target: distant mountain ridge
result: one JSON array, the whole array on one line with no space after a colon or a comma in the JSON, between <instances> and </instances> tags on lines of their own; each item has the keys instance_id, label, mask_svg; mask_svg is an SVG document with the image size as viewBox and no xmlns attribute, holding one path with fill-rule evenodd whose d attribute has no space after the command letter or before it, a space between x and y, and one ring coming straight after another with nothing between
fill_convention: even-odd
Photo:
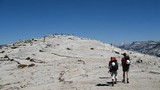
<instances>
[{"instance_id":1,"label":"distant mountain ridge","mask_svg":"<svg viewBox=\"0 0 160 90\"><path fill-rule=\"evenodd\" d=\"M0 45L0 49L5 46L8 46L6 45Z\"/></svg>"},{"instance_id":2,"label":"distant mountain ridge","mask_svg":"<svg viewBox=\"0 0 160 90\"><path fill-rule=\"evenodd\" d=\"M160 57L160 41L135 41L130 44L124 44L118 47L120 48L133 51L137 51L145 54L154 55Z\"/></svg>"}]
</instances>

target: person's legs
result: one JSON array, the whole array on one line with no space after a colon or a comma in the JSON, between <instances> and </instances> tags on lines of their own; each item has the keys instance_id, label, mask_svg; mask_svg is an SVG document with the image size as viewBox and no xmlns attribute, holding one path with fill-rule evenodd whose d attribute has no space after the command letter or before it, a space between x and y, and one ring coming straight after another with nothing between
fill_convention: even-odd
<instances>
[{"instance_id":1,"label":"person's legs","mask_svg":"<svg viewBox=\"0 0 160 90\"><path fill-rule=\"evenodd\" d=\"M112 86L114 86L114 79L112 79Z\"/></svg>"},{"instance_id":2,"label":"person's legs","mask_svg":"<svg viewBox=\"0 0 160 90\"><path fill-rule=\"evenodd\" d=\"M117 71L113 71L112 74L112 86L115 86L113 85L117 83Z\"/></svg>"},{"instance_id":3,"label":"person's legs","mask_svg":"<svg viewBox=\"0 0 160 90\"><path fill-rule=\"evenodd\" d=\"M128 84L129 82L128 71L126 72L127 82Z\"/></svg>"},{"instance_id":4,"label":"person's legs","mask_svg":"<svg viewBox=\"0 0 160 90\"><path fill-rule=\"evenodd\" d=\"M129 69L129 65L126 70L126 73L127 83L129 83L129 74L128 76Z\"/></svg>"},{"instance_id":5,"label":"person's legs","mask_svg":"<svg viewBox=\"0 0 160 90\"><path fill-rule=\"evenodd\" d=\"M122 82L125 82L125 66L122 66L123 73L123 77Z\"/></svg>"},{"instance_id":6,"label":"person's legs","mask_svg":"<svg viewBox=\"0 0 160 90\"><path fill-rule=\"evenodd\" d=\"M125 71L123 71L123 78L122 82L125 82Z\"/></svg>"},{"instance_id":7,"label":"person's legs","mask_svg":"<svg viewBox=\"0 0 160 90\"><path fill-rule=\"evenodd\" d=\"M116 70L115 75L115 85L117 82L117 74L118 74Z\"/></svg>"},{"instance_id":8,"label":"person's legs","mask_svg":"<svg viewBox=\"0 0 160 90\"><path fill-rule=\"evenodd\" d=\"M115 75L113 71L111 75L112 77L112 86L114 86L114 81Z\"/></svg>"}]
</instances>

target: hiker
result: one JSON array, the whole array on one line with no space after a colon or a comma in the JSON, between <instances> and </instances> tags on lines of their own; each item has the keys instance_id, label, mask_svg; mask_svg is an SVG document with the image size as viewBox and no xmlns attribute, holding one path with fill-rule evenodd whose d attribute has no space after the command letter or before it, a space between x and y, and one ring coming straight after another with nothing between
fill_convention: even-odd
<instances>
[{"instance_id":1,"label":"hiker","mask_svg":"<svg viewBox=\"0 0 160 90\"><path fill-rule=\"evenodd\" d=\"M129 83L129 78L128 74L130 65L130 57L125 53L121 54L124 56L121 61L123 73L123 77L122 82L126 83L125 82L126 78L127 79L127 83Z\"/></svg>"},{"instance_id":2,"label":"hiker","mask_svg":"<svg viewBox=\"0 0 160 90\"><path fill-rule=\"evenodd\" d=\"M115 57L111 57L111 60L109 62L109 67L108 68L110 73L112 77L112 85L113 87L115 83L116 85L117 81L117 73L118 67L118 63Z\"/></svg>"}]
</instances>

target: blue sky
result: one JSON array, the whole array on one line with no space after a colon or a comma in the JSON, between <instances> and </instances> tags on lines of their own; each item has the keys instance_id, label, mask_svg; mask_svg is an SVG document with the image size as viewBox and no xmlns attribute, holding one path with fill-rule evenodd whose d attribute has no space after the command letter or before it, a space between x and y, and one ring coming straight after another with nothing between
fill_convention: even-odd
<instances>
[{"instance_id":1,"label":"blue sky","mask_svg":"<svg viewBox=\"0 0 160 90\"><path fill-rule=\"evenodd\" d=\"M23 40L27 39L36 38L56 33L63 34L72 34L83 37L99 40L108 43L119 44L123 42L127 42L147 40L160 40L160 0L0 0L0 44L7 44L12 43L19 40L19 39Z\"/></svg>"}]
</instances>

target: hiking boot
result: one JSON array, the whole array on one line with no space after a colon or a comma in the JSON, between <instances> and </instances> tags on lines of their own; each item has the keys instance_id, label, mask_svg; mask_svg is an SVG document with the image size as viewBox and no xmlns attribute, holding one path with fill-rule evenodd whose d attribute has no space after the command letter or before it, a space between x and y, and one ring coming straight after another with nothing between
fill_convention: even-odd
<instances>
[{"instance_id":1,"label":"hiking boot","mask_svg":"<svg viewBox=\"0 0 160 90\"><path fill-rule=\"evenodd\" d=\"M114 84L117 84L117 78L115 78L115 80Z\"/></svg>"},{"instance_id":2,"label":"hiking boot","mask_svg":"<svg viewBox=\"0 0 160 90\"><path fill-rule=\"evenodd\" d=\"M114 82L114 84L117 84L117 82Z\"/></svg>"},{"instance_id":3,"label":"hiking boot","mask_svg":"<svg viewBox=\"0 0 160 90\"><path fill-rule=\"evenodd\" d=\"M129 79L127 79L127 83L129 83Z\"/></svg>"},{"instance_id":4,"label":"hiking boot","mask_svg":"<svg viewBox=\"0 0 160 90\"><path fill-rule=\"evenodd\" d=\"M122 82L125 83L125 79L123 79Z\"/></svg>"},{"instance_id":5,"label":"hiking boot","mask_svg":"<svg viewBox=\"0 0 160 90\"><path fill-rule=\"evenodd\" d=\"M114 83L112 81L112 86L114 86Z\"/></svg>"},{"instance_id":6,"label":"hiking boot","mask_svg":"<svg viewBox=\"0 0 160 90\"><path fill-rule=\"evenodd\" d=\"M114 79L112 79L112 86L114 86Z\"/></svg>"}]
</instances>

